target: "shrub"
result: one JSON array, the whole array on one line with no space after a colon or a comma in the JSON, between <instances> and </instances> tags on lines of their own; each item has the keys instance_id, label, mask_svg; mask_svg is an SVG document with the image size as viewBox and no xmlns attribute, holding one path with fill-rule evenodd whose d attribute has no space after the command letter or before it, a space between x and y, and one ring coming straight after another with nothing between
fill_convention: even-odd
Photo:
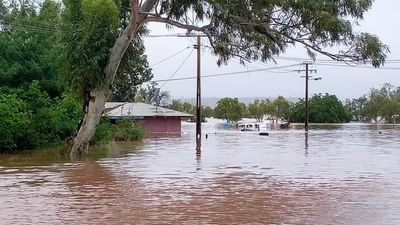
<instances>
[{"instance_id":1,"label":"shrub","mask_svg":"<svg viewBox=\"0 0 400 225\"><path fill-rule=\"evenodd\" d=\"M110 123L109 121L102 119L99 124L93 137L90 142L90 144L101 144L106 143L112 140L113 140L113 136L117 127L116 126L116 125Z\"/></svg>"},{"instance_id":2,"label":"shrub","mask_svg":"<svg viewBox=\"0 0 400 225\"><path fill-rule=\"evenodd\" d=\"M126 120L120 121L116 124L111 124L108 120L103 119L100 123L96 130L95 134L91 141L91 144L103 144L108 142L112 140L119 141L139 141L143 139L145 133L143 128L134 126L131 120Z\"/></svg>"},{"instance_id":3,"label":"shrub","mask_svg":"<svg viewBox=\"0 0 400 225\"><path fill-rule=\"evenodd\" d=\"M129 120L122 120L124 121L120 121L117 125L117 128L114 134L114 140L119 141L137 141L142 140L144 136L144 132L143 128L134 126L133 123Z\"/></svg>"},{"instance_id":4,"label":"shrub","mask_svg":"<svg viewBox=\"0 0 400 225\"><path fill-rule=\"evenodd\" d=\"M0 99L0 151L9 150L13 150L21 147L21 144L23 144L26 137L26 129L30 126L30 122L29 118L30 114L26 104L15 95L1 94Z\"/></svg>"}]
</instances>

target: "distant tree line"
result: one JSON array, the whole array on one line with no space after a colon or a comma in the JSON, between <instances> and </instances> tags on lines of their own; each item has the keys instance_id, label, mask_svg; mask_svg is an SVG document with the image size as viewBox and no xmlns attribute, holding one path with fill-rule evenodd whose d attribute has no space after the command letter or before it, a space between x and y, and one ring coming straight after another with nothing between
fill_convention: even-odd
<instances>
[{"instance_id":1,"label":"distant tree line","mask_svg":"<svg viewBox=\"0 0 400 225\"><path fill-rule=\"evenodd\" d=\"M354 121L360 122L383 123L393 123L395 118L400 114L400 87L396 87L390 84L386 83L380 89L372 88L369 93L358 98L352 99L347 99L345 105L347 110L350 112L351 118Z\"/></svg>"},{"instance_id":2,"label":"distant tree line","mask_svg":"<svg viewBox=\"0 0 400 225\"><path fill-rule=\"evenodd\" d=\"M309 100L309 122L314 123L344 123L351 122L384 123L393 123L396 117L400 116L400 87L395 87L390 84L384 84L380 89L372 88L369 93L358 98L352 99L347 99L344 104L335 95L327 94L315 94ZM284 96L280 96L274 100L264 99L262 100L258 99L247 105L244 103L240 102L238 98L223 98L218 101L217 105L214 109L208 106L202 108L203 117L213 117L223 119L229 123L238 121L244 118L253 118L258 121L268 118L279 119L296 123L303 123L305 118L305 107L304 98L294 103L288 101ZM183 102L179 100L173 100L169 108L195 115L195 106L193 103ZM400 117L397 121L400 121Z\"/></svg>"},{"instance_id":3,"label":"distant tree line","mask_svg":"<svg viewBox=\"0 0 400 225\"><path fill-rule=\"evenodd\" d=\"M260 121L266 118L273 119L279 119L294 122L304 122L304 101L300 99L300 101L296 103L289 102L285 97L281 96L273 100L266 99L262 100L258 99L247 105L244 103L240 102L238 98L223 98L218 101L217 105L214 109L208 106L206 107L202 107L202 117L213 117L226 120L228 123L240 121L243 118L253 118ZM341 102L333 95L325 94L327 95L315 95L310 100L310 122L327 123L337 123L349 121L350 114L346 110ZM193 114L195 114L195 105L191 103L179 101L174 99L168 108Z\"/></svg>"}]
</instances>

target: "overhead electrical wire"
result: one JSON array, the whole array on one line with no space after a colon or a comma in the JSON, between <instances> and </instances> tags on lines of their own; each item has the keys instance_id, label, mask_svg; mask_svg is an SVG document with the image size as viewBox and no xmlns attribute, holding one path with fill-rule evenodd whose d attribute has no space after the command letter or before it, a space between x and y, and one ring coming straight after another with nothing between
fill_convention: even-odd
<instances>
[{"instance_id":1,"label":"overhead electrical wire","mask_svg":"<svg viewBox=\"0 0 400 225\"><path fill-rule=\"evenodd\" d=\"M367 69L384 70L400 70L400 67L379 67L377 68L369 66L357 65L353 65L339 64L321 63L315 63L312 65L325 66L338 67L355 68Z\"/></svg>"},{"instance_id":2,"label":"overhead electrical wire","mask_svg":"<svg viewBox=\"0 0 400 225\"><path fill-rule=\"evenodd\" d=\"M163 83L160 87L160 89L165 86L168 82L172 80L172 79L176 74L183 66L187 61L192 54L194 50L193 48L192 50L180 65L177 69L170 77L168 80L165 80L164 85Z\"/></svg>"},{"instance_id":3,"label":"overhead electrical wire","mask_svg":"<svg viewBox=\"0 0 400 225\"><path fill-rule=\"evenodd\" d=\"M178 55L191 47L188 46L181 50L176 53L172 54L174 55L169 56L166 58L151 65L149 66L152 67L156 66Z\"/></svg>"},{"instance_id":4,"label":"overhead electrical wire","mask_svg":"<svg viewBox=\"0 0 400 225\"><path fill-rule=\"evenodd\" d=\"M13 18L19 21L26 21L28 23L33 23L31 22L43 25L52 26L50 27L55 27L55 26L54 22L48 21L43 21L38 18L28 18L17 15L10 15L6 17L9 18Z\"/></svg>"},{"instance_id":5,"label":"overhead electrical wire","mask_svg":"<svg viewBox=\"0 0 400 225\"><path fill-rule=\"evenodd\" d=\"M259 72L266 71L281 69L286 68L295 67L302 64L290 64L292 65L287 65L283 66L273 67L261 69L248 70L244 71L230 72L226 73L214 74L206 75L202 75L201 78L205 78L216 77L227 76L243 74ZM156 82L175 81L188 80L198 78L195 76L192 76L188 77L184 77L172 79L164 80L153 80L149 82Z\"/></svg>"},{"instance_id":6,"label":"overhead electrical wire","mask_svg":"<svg viewBox=\"0 0 400 225\"><path fill-rule=\"evenodd\" d=\"M315 61L309 58L294 57L289 57L279 56L275 57L277 59L289 61L307 62L316 63L318 62L323 63L332 63L345 65L352 66L354 66L351 64L348 63L353 63L354 65L355 66L361 65L363 64L354 64L357 62L349 60L339 61L338 61L331 59L316 59ZM400 59L387 59L389 60L385 60L385 64L398 63L400 63ZM367 62L369 62L368 60Z\"/></svg>"},{"instance_id":7,"label":"overhead electrical wire","mask_svg":"<svg viewBox=\"0 0 400 225\"><path fill-rule=\"evenodd\" d=\"M20 31L28 31L35 32L43 34L47 34L51 35L55 33L55 30L52 30L40 27L28 25L24 25L11 23L6 22L5 25L10 26L10 27Z\"/></svg>"}]
</instances>

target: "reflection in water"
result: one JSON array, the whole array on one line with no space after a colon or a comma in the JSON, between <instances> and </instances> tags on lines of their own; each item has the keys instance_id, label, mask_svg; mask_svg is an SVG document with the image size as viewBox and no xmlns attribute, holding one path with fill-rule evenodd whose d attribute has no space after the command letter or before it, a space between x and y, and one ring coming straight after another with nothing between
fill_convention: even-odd
<instances>
[{"instance_id":1,"label":"reflection in water","mask_svg":"<svg viewBox=\"0 0 400 225\"><path fill-rule=\"evenodd\" d=\"M308 156L308 149L309 145L308 140L308 132L305 132L305 156Z\"/></svg>"},{"instance_id":2,"label":"reflection in water","mask_svg":"<svg viewBox=\"0 0 400 225\"><path fill-rule=\"evenodd\" d=\"M202 156L193 157L194 136L191 132L195 126L187 124L183 127L187 132L180 138L150 139L140 146L111 144L111 157L74 162L61 159L33 162L29 162L29 155L24 155L20 164L15 156L1 156L0 172L0 224L201 224L373 224L400 224L400 153L398 149L400 133L383 131L379 136L377 130L351 125L334 129L310 130L312 145L308 145L308 135L301 130L271 131L270 137L261 137L255 133L248 133L219 129L216 124L206 123L205 130L215 134L202 142Z\"/></svg>"}]
</instances>

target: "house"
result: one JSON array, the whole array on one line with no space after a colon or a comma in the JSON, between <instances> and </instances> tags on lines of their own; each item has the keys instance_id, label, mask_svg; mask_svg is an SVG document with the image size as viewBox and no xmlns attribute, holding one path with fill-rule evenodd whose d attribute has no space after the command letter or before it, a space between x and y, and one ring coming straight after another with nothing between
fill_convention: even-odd
<instances>
[{"instance_id":1,"label":"house","mask_svg":"<svg viewBox=\"0 0 400 225\"><path fill-rule=\"evenodd\" d=\"M137 123L142 123L147 134L151 136L168 135L181 135L181 120L186 119L193 117L193 115L169 109L161 107L143 103L117 102L107 102L104 109L103 116L109 119L114 122L118 120L129 119Z\"/></svg>"}]
</instances>

